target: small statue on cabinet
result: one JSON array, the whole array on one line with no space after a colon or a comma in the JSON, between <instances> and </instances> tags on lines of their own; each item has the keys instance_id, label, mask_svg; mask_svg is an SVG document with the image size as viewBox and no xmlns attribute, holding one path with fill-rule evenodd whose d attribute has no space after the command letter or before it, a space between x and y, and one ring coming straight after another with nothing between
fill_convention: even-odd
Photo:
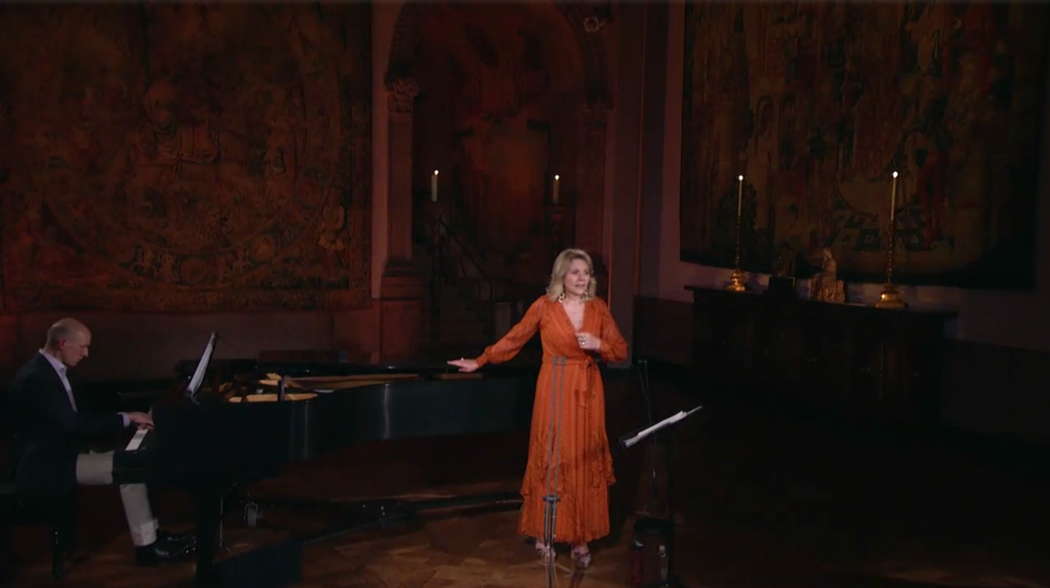
<instances>
[{"instance_id":1,"label":"small statue on cabinet","mask_svg":"<svg viewBox=\"0 0 1050 588\"><path fill-rule=\"evenodd\" d=\"M812 278L811 289L811 299L828 302L845 302L846 298L844 281L837 279L837 263L830 248L824 247L821 252L821 271Z\"/></svg>"}]
</instances>

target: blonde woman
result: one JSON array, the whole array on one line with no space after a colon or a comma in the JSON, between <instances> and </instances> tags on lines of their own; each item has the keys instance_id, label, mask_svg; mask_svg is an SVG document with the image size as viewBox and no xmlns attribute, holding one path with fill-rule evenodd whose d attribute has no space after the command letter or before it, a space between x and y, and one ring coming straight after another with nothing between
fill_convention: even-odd
<instances>
[{"instance_id":1,"label":"blonde woman","mask_svg":"<svg viewBox=\"0 0 1050 588\"><path fill-rule=\"evenodd\" d=\"M513 358L534 334L539 330L543 351L543 362L537 382L531 429L529 455L521 490L523 502L518 532L536 538L536 550L544 561L555 558L554 546L545 542L545 496L557 495L554 541L572 544L571 554L577 567L586 568L591 560L588 542L609 534L608 488L615 480L605 427L605 406L603 385L596 361L621 361L627 358L627 346L605 302L595 297L596 285L591 257L581 249L567 249L559 254L554 262L546 294L534 301L522 319L501 339L476 358L448 361L464 372L473 372L488 363L504 362Z\"/></svg>"}]
</instances>

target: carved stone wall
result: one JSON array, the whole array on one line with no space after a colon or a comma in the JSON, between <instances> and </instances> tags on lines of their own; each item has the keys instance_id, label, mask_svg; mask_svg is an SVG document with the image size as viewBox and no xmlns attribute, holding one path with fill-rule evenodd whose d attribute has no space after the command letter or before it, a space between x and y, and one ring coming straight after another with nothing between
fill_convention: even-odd
<instances>
[{"instance_id":1,"label":"carved stone wall","mask_svg":"<svg viewBox=\"0 0 1050 588\"><path fill-rule=\"evenodd\" d=\"M331 5L209 5L21 6L0 8L0 194L3 200L1 293L5 312L60 308L156 311L200 311L270 309L344 309L364 306L369 300L371 91L370 9L365 3Z\"/></svg>"}]
</instances>

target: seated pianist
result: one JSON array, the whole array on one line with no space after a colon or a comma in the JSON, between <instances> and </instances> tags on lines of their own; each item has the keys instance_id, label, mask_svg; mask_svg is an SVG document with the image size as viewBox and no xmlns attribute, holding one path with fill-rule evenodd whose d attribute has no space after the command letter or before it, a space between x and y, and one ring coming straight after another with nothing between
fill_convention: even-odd
<instances>
[{"instance_id":1,"label":"seated pianist","mask_svg":"<svg viewBox=\"0 0 1050 588\"><path fill-rule=\"evenodd\" d=\"M123 451L91 452L83 449L86 436L118 432L133 425L141 429L152 428L152 416L142 412L94 413L79 410L67 372L90 354L91 332L82 322L72 318L62 318L48 329L44 347L18 371L9 389L9 408L14 431L15 484L20 493L31 496L61 496L73 492L76 485L118 485L138 565L155 565L164 562L184 559L195 552L194 536L170 533L159 529L150 506L146 485L142 483L122 483L122 465L125 460Z\"/></svg>"}]
</instances>

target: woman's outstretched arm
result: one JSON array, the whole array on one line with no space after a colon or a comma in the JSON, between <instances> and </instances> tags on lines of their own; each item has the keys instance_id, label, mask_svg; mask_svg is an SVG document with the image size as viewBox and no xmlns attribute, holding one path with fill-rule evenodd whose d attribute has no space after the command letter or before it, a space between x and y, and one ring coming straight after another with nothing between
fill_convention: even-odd
<instances>
[{"instance_id":1,"label":"woman's outstretched arm","mask_svg":"<svg viewBox=\"0 0 1050 588\"><path fill-rule=\"evenodd\" d=\"M482 354L476 358L471 359L463 358L446 362L457 367L463 372L473 372L488 363L502 363L513 358L537 331L542 315L545 296L540 296L529 308L524 317L499 340L495 344L488 346Z\"/></svg>"}]
</instances>

